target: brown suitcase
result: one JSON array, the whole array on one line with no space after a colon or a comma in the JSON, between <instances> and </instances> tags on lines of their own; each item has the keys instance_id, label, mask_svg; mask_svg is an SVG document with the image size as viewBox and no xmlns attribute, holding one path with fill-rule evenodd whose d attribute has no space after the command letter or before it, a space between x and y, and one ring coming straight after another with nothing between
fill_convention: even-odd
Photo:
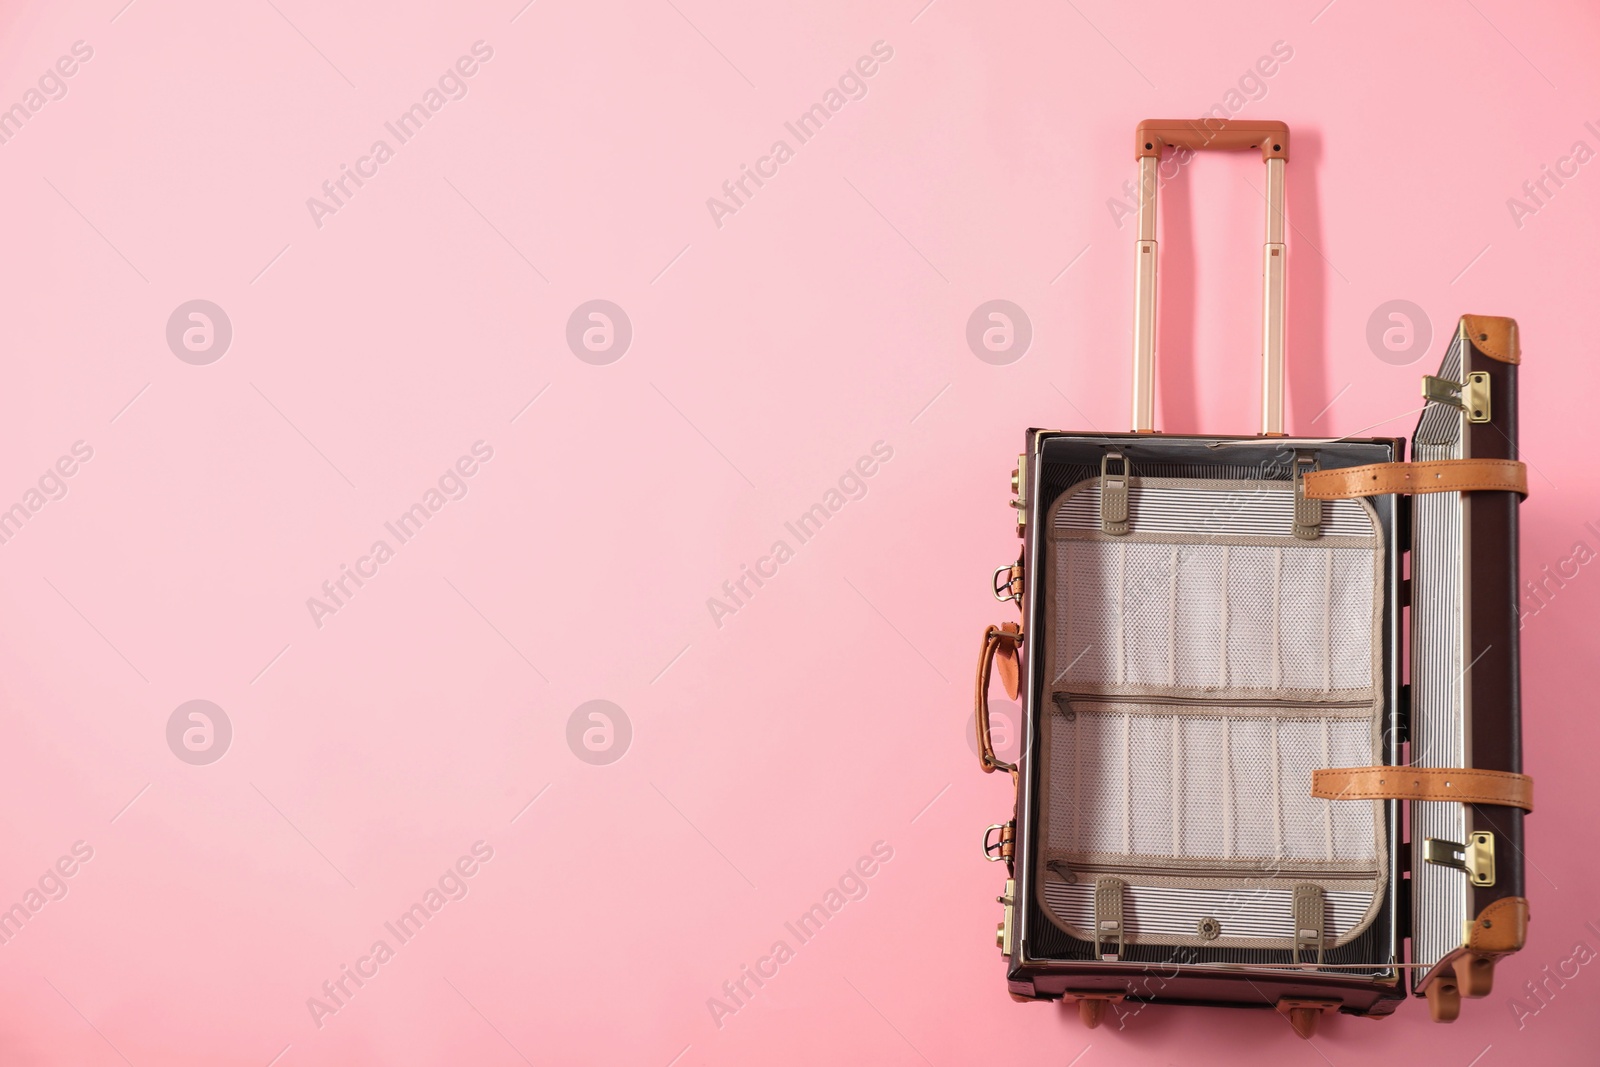
<instances>
[{"instance_id":1,"label":"brown suitcase","mask_svg":"<svg viewBox=\"0 0 1600 1067\"><path fill-rule=\"evenodd\" d=\"M974 715L983 770L1009 770L1016 789L1013 818L986 831L985 856L1008 866L998 938L1015 1000L1073 1000L1087 1025L1146 1001L1276 1008L1306 1037L1325 1011L1385 1016L1410 992L1428 997L1435 1019L1454 1019L1460 999L1488 993L1495 959L1523 945L1522 813L1531 807L1531 782L1521 774L1517 671L1517 505L1527 486L1516 452L1517 327L1510 319L1464 316L1438 374L1427 378L1412 464L1398 438L1290 438L1283 435L1284 184L1290 137L1282 122L1143 122L1135 146L1141 167L1132 434L1030 430L1012 478L1022 555L996 572L995 597L1017 603L1022 621L985 630ZM1260 150L1267 170L1267 237L1263 253L1262 434L1242 438L1154 433L1157 164L1167 148ZM988 732L988 691L995 662L1023 714L1023 742L1015 765L997 759ZM1400 645L1409 623L1412 681L1403 683ZM1411 803L1412 841L1403 843L1400 804Z\"/></svg>"}]
</instances>

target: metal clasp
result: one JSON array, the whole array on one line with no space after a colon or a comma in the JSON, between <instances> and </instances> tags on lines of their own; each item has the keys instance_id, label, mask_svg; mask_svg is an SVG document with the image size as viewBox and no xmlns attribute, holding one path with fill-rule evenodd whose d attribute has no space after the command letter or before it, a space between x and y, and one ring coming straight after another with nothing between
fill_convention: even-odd
<instances>
[{"instance_id":1,"label":"metal clasp","mask_svg":"<svg viewBox=\"0 0 1600 1067\"><path fill-rule=\"evenodd\" d=\"M1494 834L1490 832L1473 832L1466 845L1442 839L1425 838L1423 844L1423 858L1425 862L1460 870L1468 874L1473 886L1491 886L1495 884L1495 843Z\"/></svg>"},{"instance_id":2,"label":"metal clasp","mask_svg":"<svg viewBox=\"0 0 1600 1067\"><path fill-rule=\"evenodd\" d=\"M1024 536L1027 518L1027 454L1018 454L1017 465L1011 476L1011 488L1013 495L1011 505L1017 512L1017 532L1019 537Z\"/></svg>"},{"instance_id":3,"label":"metal clasp","mask_svg":"<svg viewBox=\"0 0 1600 1067\"><path fill-rule=\"evenodd\" d=\"M1461 383L1430 375L1424 376L1422 380L1422 395L1428 402L1444 404L1464 410L1470 423L1488 423L1491 418L1491 384L1488 372L1472 372L1467 375L1467 382Z\"/></svg>"},{"instance_id":4,"label":"metal clasp","mask_svg":"<svg viewBox=\"0 0 1600 1067\"><path fill-rule=\"evenodd\" d=\"M1003 918L996 930L996 944L1004 956L1011 956L1014 926L1015 894L1015 880L1009 879L1005 883L1004 892L995 899L1003 905Z\"/></svg>"},{"instance_id":5,"label":"metal clasp","mask_svg":"<svg viewBox=\"0 0 1600 1067\"><path fill-rule=\"evenodd\" d=\"M1421 381L1421 393L1426 402L1449 405L1461 409L1465 407L1461 395L1463 388L1462 383L1432 375L1424 375Z\"/></svg>"},{"instance_id":6,"label":"metal clasp","mask_svg":"<svg viewBox=\"0 0 1600 1067\"><path fill-rule=\"evenodd\" d=\"M1485 372L1474 372L1469 374L1463 391L1464 407L1469 423L1485 423L1490 421L1491 413L1491 391L1489 375Z\"/></svg>"}]
</instances>

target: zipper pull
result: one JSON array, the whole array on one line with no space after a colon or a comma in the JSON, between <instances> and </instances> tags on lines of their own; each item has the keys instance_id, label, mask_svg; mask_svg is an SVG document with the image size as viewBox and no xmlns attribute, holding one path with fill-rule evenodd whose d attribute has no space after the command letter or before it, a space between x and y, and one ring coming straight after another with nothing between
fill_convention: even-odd
<instances>
[{"instance_id":1,"label":"zipper pull","mask_svg":"<svg viewBox=\"0 0 1600 1067\"><path fill-rule=\"evenodd\" d=\"M1064 860L1050 860L1045 863L1046 868L1056 874L1066 883L1077 883L1077 877Z\"/></svg>"}]
</instances>

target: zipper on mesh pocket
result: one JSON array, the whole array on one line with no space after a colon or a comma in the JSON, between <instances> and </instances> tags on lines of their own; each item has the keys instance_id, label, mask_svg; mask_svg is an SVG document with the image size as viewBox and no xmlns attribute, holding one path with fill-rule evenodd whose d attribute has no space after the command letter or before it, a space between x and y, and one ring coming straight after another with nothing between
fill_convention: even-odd
<instances>
[{"instance_id":1,"label":"zipper on mesh pocket","mask_svg":"<svg viewBox=\"0 0 1600 1067\"><path fill-rule=\"evenodd\" d=\"M1314 875L1320 880L1335 881L1371 881L1377 878L1377 868L1362 870L1328 870L1287 861L1269 870L1255 871L1237 868L1217 869L1200 869L1150 864L1082 863L1069 865L1066 860L1046 860L1045 867L1069 883L1093 881L1093 877L1081 879L1080 875L1124 877L1129 876L1189 878L1235 882L1250 879L1269 879L1282 874L1299 876Z\"/></svg>"},{"instance_id":2,"label":"zipper on mesh pocket","mask_svg":"<svg viewBox=\"0 0 1600 1067\"><path fill-rule=\"evenodd\" d=\"M1063 711L1070 710L1063 705L1077 702L1103 704L1131 704L1165 706L1224 707L1259 707L1314 710L1318 709L1357 708L1370 708L1375 701L1368 699L1337 701L1302 701L1261 698L1212 698L1169 696L1095 694L1058 691L1052 694L1052 701Z\"/></svg>"}]
</instances>

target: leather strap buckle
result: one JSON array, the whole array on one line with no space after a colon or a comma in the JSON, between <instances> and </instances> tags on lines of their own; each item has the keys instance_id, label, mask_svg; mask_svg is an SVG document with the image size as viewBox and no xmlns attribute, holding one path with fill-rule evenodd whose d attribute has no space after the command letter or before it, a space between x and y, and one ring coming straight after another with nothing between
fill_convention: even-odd
<instances>
[{"instance_id":1,"label":"leather strap buckle","mask_svg":"<svg viewBox=\"0 0 1600 1067\"><path fill-rule=\"evenodd\" d=\"M986 828L983 845L984 857L991 862L1009 861L1014 855L1015 821L1002 824L993 824ZM994 837L996 831L999 831L999 838Z\"/></svg>"}]
</instances>

